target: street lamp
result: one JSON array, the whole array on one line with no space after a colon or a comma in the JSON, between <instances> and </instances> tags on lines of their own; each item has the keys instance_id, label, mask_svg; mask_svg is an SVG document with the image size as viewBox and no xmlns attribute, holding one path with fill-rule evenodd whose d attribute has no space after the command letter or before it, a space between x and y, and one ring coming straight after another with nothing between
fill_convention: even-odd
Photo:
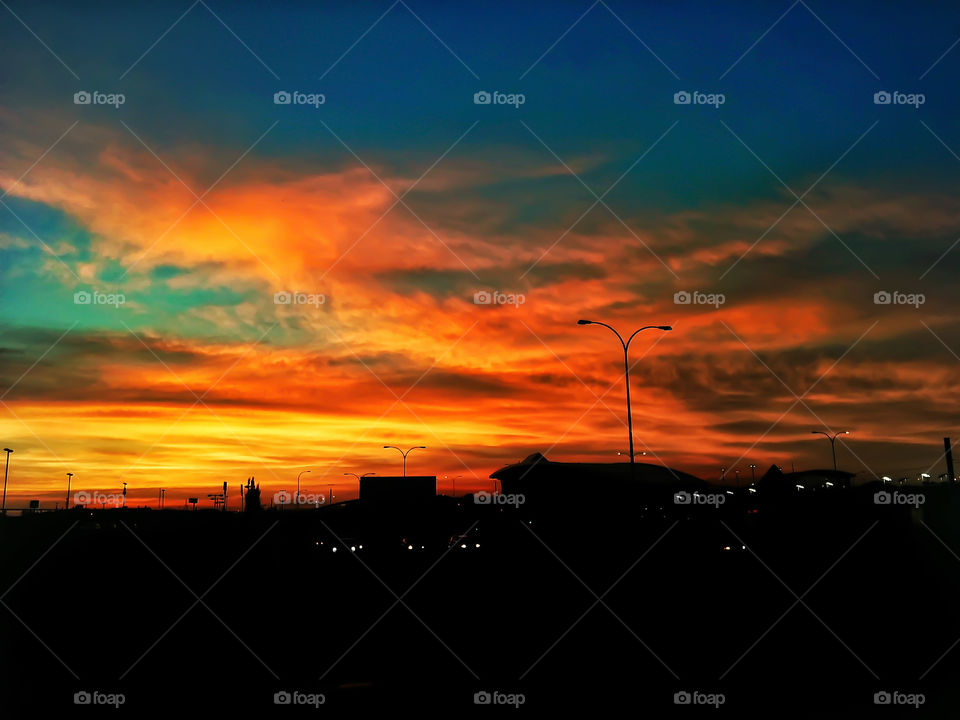
<instances>
[{"instance_id":1,"label":"street lamp","mask_svg":"<svg viewBox=\"0 0 960 720\"><path fill-rule=\"evenodd\" d=\"M7 485L7 479L9 464L9 458L13 450L8 448L4 448L6 456L3 491L2 502L2 506L0 506L0 511L5 517L5 501Z\"/></svg>"},{"instance_id":2,"label":"street lamp","mask_svg":"<svg viewBox=\"0 0 960 720\"><path fill-rule=\"evenodd\" d=\"M70 504L70 491L72 478L75 473L69 472L66 473L68 480L68 484L66 496L66 501L65 508L69 510Z\"/></svg>"},{"instance_id":3,"label":"street lamp","mask_svg":"<svg viewBox=\"0 0 960 720\"><path fill-rule=\"evenodd\" d=\"M299 506L300 488L300 479L303 474L310 473L312 470L306 470L300 472L297 477L297 493L295 499L295 504Z\"/></svg>"},{"instance_id":4,"label":"street lamp","mask_svg":"<svg viewBox=\"0 0 960 720\"><path fill-rule=\"evenodd\" d=\"M350 472L343 472L344 476L351 476L356 478L358 483L358 496L359 494L359 486L362 478L369 476L375 475L375 472L368 472L361 475L356 473Z\"/></svg>"},{"instance_id":5,"label":"street lamp","mask_svg":"<svg viewBox=\"0 0 960 720\"><path fill-rule=\"evenodd\" d=\"M125 508L125 502L127 491L127 482L123 482L122 485L123 485L122 494L122 508Z\"/></svg>"},{"instance_id":6,"label":"street lamp","mask_svg":"<svg viewBox=\"0 0 960 720\"><path fill-rule=\"evenodd\" d=\"M161 488L160 491L160 509L163 509L165 502L165 488ZM242 496L242 490L241 492L241 498Z\"/></svg>"},{"instance_id":7,"label":"street lamp","mask_svg":"<svg viewBox=\"0 0 960 720\"><path fill-rule=\"evenodd\" d=\"M751 463L749 467L751 471L751 475L752 483L755 483L755 470L757 466L756 465Z\"/></svg>"},{"instance_id":8,"label":"street lamp","mask_svg":"<svg viewBox=\"0 0 960 720\"><path fill-rule=\"evenodd\" d=\"M426 449L426 446L416 446L409 448L405 453L401 448L394 446L387 445L382 447L385 449L396 449L402 454L403 458L403 476L406 477L406 459L407 455L415 449Z\"/></svg>"},{"instance_id":9,"label":"street lamp","mask_svg":"<svg viewBox=\"0 0 960 720\"><path fill-rule=\"evenodd\" d=\"M830 440L833 459L834 470L837 471L837 463L835 449L835 441L838 436L842 434L850 434L849 431L840 431L831 436L830 434L824 431L811 431L811 434L822 434Z\"/></svg>"},{"instance_id":10,"label":"street lamp","mask_svg":"<svg viewBox=\"0 0 960 720\"><path fill-rule=\"evenodd\" d=\"M452 480L452 497L456 498L456 479L464 477L462 475L456 475ZM450 476L445 475L443 479L450 479Z\"/></svg>"},{"instance_id":11,"label":"street lamp","mask_svg":"<svg viewBox=\"0 0 960 720\"><path fill-rule=\"evenodd\" d=\"M666 331L672 330L672 327L667 325L653 325L641 327L632 334L625 343L622 336L611 326L602 322L580 319L577 324L580 325L590 325L592 324L604 326L613 332L618 338L623 348L626 388L627 415L629 440L629 452L631 467L631 471L635 464L630 395L629 369L628 356L628 347L633 338L640 332L647 329L658 329Z\"/></svg>"}]
</instances>

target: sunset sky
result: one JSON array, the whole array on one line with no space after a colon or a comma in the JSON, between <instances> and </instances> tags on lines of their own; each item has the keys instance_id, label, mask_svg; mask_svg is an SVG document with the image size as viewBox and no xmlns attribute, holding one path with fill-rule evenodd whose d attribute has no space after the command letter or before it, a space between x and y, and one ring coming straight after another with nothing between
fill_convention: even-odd
<instances>
[{"instance_id":1,"label":"sunset sky","mask_svg":"<svg viewBox=\"0 0 960 720\"><path fill-rule=\"evenodd\" d=\"M268 491L293 488L305 468L304 490L356 494L344 471L400 474L400 455L382 445L427 445L409 456L409 473L461 477L458 491L490 487L489 472L539 450L555 460L615 461L627 445L622 355L616 338L603 327L577 327L579 317L605 321L626 334L646 324L673 324L673 332L646 331L630 347L635 437L647 459L716 480L722 467L829 467L829 445L811 429L853 430L837 454L842 469L873 474L943 473L942 437L959 436L960 330L956 276L960 254L960 143L956 14L931 6L873 3L839 9L825 2L731 3L708 11L681 3L567 2L495 6L413 0L334 6L186 1L179 3L7 3L0 14L0 441L12 450L8 504L63 501L67 471L75 489L115 492L127 481L130 504L153 503L161 485L171 505L254 475ZM479 91L524 94L523 105L474 103ZM124 95L121 106L73 102L81 91ZM674 103L681 91L724 95L723 105ZM280 91L324 95L324 104L275 104ZM923 104L876 104L880 91L923 96ZM723 304L679 304L677 292L723 295ZM522 304L476 304L478 291L523 298ZM122 294L123 304L81 303L76 293ZM282 292L298 292L312 304L276 303ZM889 305L874 302L881 291L899 293Z\"/></svg>"}]
</instances>

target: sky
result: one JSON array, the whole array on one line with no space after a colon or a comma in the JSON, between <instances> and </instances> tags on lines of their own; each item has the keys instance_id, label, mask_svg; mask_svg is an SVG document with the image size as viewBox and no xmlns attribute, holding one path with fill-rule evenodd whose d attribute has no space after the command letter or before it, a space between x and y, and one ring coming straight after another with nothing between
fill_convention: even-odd
<instances>
[{"instance_id":1,"label":"sky","mask_svg":"<svg viewBox=\"0 0 960 720\"><path fill-rule=\"evenodd\" d=\"M942 474L942 437L956 436L960 357L956 272L960 258L960 132L957 128L960 12L946 3L584 2L473 4L405 0L364 3L5 3L0 10L0 437L11 450L8 504L63 502L68 471L75 490L115 492L128 483L128 504L153 504L162 486L171 505L255 477L268 492L292 488L303 470L303 490L355 497L357 483L344 472L400 474L400 453L382 447L426 445L408 456L409 473L438 475L440 491L490 488L489 472L538 451L554 460L615 461L628 449L622 348L606 327L576 325L580 317L606 322L626 336L646 324L674 326L639 333L629 347L635 444L643 459L713 479L750 466L830 467L830 444L811 430L852 431L836 442L839 466L866 475Z\"/></svg>"}]
</instances>

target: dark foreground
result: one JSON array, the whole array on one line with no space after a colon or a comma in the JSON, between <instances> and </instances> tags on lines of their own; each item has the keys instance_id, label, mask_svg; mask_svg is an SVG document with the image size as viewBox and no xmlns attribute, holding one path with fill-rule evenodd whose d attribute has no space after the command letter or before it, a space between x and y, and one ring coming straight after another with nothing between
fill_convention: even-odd
<instances>
[{"instance_id":1,"label":"dark foreground","mask_svg":"<svg viewBox=\"0 0 960 720\"><path fill-rule=\"evenodd\" d=\"M734 502L717 509L604 507L492 507L438 498L435 506L415 513L371 515L355 504L301 512L263 512L256 516L182 511L82 511L0 518L0 673L4 719L44 713L146 716L160 712L340 716L364 707L480 713L568 709L679 717L956 717L960 712L960 612L960 496L944 486L918 510L872 505L866 492L757 508Z\"/></svg>"}]
</instances>

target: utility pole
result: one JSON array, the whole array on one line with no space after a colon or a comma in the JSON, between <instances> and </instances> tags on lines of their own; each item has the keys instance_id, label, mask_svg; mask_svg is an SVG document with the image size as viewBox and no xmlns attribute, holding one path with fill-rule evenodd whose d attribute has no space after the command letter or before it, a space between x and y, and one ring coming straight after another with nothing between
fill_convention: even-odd
<instances>
[{"instance_id":1,"label":"utility pole","mask_svg":"<svg viewBox=\"0 0 960 720\"><path fill-rule=\"evenodd\" d=\"M7 486L7 481L9 465L9 458L13 450L8 448L4 448L4 452L6 453L6 458L2 502L2 506L0 506L0 513L5 516L5 502Z\"/></svg>"}]
</instances>

